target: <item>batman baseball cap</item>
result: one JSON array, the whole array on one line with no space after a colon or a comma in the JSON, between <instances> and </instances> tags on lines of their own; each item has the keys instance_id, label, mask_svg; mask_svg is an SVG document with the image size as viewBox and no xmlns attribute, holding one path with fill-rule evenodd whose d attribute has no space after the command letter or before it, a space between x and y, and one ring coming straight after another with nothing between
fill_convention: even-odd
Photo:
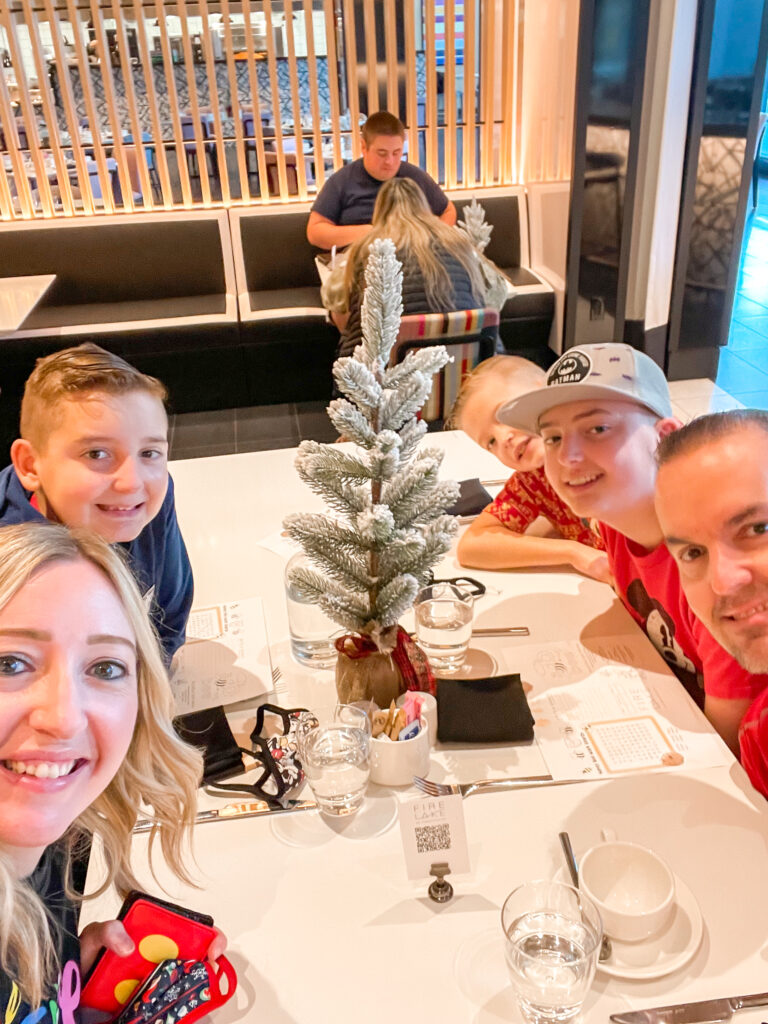
<instances>
[{"instance_id":1,"label":"batman baseball cap","mask_svg":"<svg viewBox=\"0 0 768 1024\"><path fill-rule=\"evenodd\" d=\"M635 402L662 418L673 416L668 384L662 370L650 357L626 344L611 343L582 345L569 349L553 364L548 373L545 387L537 388L503 404L497 411L496 418L503 423L531 433L538 433L540 417L551 408L571 402L593 399L609 399Z\"/></svg>"}]
</instances>

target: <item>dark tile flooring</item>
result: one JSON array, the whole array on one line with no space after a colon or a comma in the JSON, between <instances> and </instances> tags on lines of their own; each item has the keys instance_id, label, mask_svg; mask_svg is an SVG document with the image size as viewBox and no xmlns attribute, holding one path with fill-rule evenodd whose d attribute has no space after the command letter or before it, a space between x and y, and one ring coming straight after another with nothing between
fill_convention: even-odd
<instances>
[{"instance_id":1,"label":"dark tile flooring","mask_svg":"<svg viewBox=\"0 0 768 1024\"><path fill-rule=\"evenodd\" d=\"M324 442L334 441L337 435L326 414L327 402L318 401L301 403L271 405L193 413L180 414L170 417L170 459L183 459L289 447L295 447L302 439L312 439Z\"/></svg>"}]
</instances>

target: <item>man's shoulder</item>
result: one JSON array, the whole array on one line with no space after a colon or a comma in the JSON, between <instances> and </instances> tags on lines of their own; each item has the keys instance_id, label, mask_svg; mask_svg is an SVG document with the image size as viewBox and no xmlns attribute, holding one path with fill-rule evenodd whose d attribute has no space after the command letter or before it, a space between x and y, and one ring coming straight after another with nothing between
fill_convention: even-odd
<instances>
[{"instance_id":1,"label":"man's shoulder","mask_svg":"<svg viewBox=\"0 0 768 1024\"><path fill-rule=\"evenodd\" d=\"M426 179L433 181L430 175L417 165L407 160L403 160L400 165L397 172L397 176L402 177L407 177L418 181Z\"/></svg>"}]
</instances>

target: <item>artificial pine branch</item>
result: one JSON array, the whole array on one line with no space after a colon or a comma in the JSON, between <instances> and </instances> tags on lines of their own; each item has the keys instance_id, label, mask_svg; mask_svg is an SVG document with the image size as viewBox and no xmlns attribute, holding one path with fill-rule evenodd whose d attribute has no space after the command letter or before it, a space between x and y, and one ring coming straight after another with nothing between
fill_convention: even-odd
<instances>
[{"instance_id":1,"label":"artificial pine branch","mask_svg":"<svg viewBox=\"0 0 768 1024\"><path fill-rule=\"evenodd\" d=\"M430 393L433 376L449 359L441 345L412 351L400 365L387 367L400 325L402 272L391 240L374 241L366 268L366 286L361 313L363 340L351 356L336 361L333 376L344 398L333 400L328 411L334 426L357 446L352 449L306 441L301 444L295 465L303 481L326 501L337 516L303 513L288 516L284 523L291 537L299 541L317 570L300 567L290 569L290 581L306 599L318 604L325 613L344 628L369 635L382 651L392 650L396 625L428 578L429 568L449 549L457 522L443 511L458 495L458 485L437 479L442 453L435 449L417 450L427 426L415 418Z\"/></svg>"},{"instance_id":2,"label":"artificial pine branch","mask_svg":"<svg viewBox=\"0 0 768 1024\"><path fill-rule=\"evenodd\" d=\"M471 203L464 207L462 212L463 222L458 222L457 227L465 233L478 252L483 253L490 240L493 227L485 221L485 210L473 195Z\"/></svg>"}]
</instances>

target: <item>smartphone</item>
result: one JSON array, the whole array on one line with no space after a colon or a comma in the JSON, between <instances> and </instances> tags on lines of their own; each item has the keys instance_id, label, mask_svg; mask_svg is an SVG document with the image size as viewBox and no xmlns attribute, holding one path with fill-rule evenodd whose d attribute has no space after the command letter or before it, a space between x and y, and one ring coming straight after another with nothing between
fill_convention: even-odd
<instances>
[{"instance_id":1,"label":"smartphone","mask_svg":"<svg viewBox=\"0 0 768 1024\"><path fill-rule=\"evenodd\" d=\"M138 891L132 891L127 896L118 915L135 944L135 951L129 956L123 957L103 948L84 982L80 1005L114 1015L127 1003L138 986L165 960L203 960L216 933L212 917L185 908Z\"/></svg>"}]
</instances>

